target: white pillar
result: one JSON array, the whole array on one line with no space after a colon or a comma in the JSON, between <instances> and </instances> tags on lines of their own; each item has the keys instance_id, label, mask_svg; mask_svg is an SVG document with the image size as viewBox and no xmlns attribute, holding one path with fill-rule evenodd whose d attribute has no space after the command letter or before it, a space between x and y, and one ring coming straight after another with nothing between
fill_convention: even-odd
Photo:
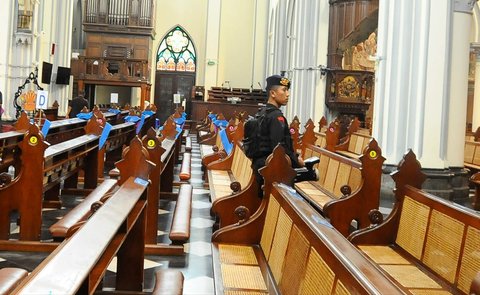
<instances>
[{"instance_id":1,"label":"white pillar","mask_svg":"<svg viewBox=\"0 0 480 295\"><path fill-rule=\"evenodd\" d=\"M475 43L471 46L475 53L476 60L475 65L475 72L474 93L473 105L472 120L472 131L475 132L480 125L480 43Z\"/></svg>"},{"instance_id":2,"label":"white pillar","mask_svg":"<svg viewBox=\"0 0 480 295\"><path fill-rule=\"evenodd\" d=\"M376 99L373 122L373 136L379 141L383 154L387 159L385 164L396 165L408 149L412 149L424 168L442 169L446 167L447 114L449 94L451 27L452 8L450 0L431 0L387 1L379 1L378 47L377 54L379 62L376 75L375 92Z\"/></svg>"},{"instance_id":3,"label":"white pillar","mask_svg":"<svg viewBox=\"0 0 480 295\"><path fill-rule=\"evenodd\" d=\"M468 91L469 56L470 48L470 32L472 17L472 10L476 1L468 0L456 0L454 3L453 23L452 30L451 50L450 91L448 129L447 152L448 167L463 167L464 155L464 150L463 143L465 138Z\"/></svg>"},{"instance_id":4,"label":"white pillar","mask_svg":"<svg viewBox=\"0 0 480 295\"><path fill-rule=\"evenodd\" d=\"M207 91L213 86L217 86L218 70L219 48L220 27L221 5L221 0L208 0L207 17L206 41L205 62L206 62L205 69L205 83L204 83L206 92L204 100L208 97Z\"/></svg>"}]
</instances>

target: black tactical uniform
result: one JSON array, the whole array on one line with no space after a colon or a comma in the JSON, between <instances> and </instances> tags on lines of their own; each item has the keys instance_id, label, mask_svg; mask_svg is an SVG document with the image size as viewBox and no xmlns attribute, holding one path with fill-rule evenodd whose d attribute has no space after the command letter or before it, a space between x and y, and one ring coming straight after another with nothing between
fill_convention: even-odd
<instances>
[{"instance_id":1,"label":"black tactical uniform","mask_svg":"<svg viewBox=\"0 0 480 295\"><path fill-rule=\"evenodd\" d=\"M291 160L293 169L300 167L298 160L298 156L294 150L288 123L281 110L274 105L269 103L259 111L265 114L265 116L260 125L260 132L261 136L260 149L262 156L258 158L252 159L252 167L254 170L258 184L263 186L263 177L259 174L258 169L264 166L267 157L272 153L274 148L280 143L285 149L285 151ZM261 189L259 191L259 196L262 197L263 193Z\"/></svg>"}]
</instances>

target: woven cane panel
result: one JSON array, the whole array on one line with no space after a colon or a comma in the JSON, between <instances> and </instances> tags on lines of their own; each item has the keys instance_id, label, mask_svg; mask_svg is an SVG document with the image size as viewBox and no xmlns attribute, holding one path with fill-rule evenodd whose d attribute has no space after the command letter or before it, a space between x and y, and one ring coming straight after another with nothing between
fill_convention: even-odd
<instances>
[{"instance_id":1,"label":"woven cane panel","mask_svg":"<svg viewBox=\"0 0 480 295\"><path fill-rule=\"evenodd\" d=\"M312 150L308 148L306 148L304 153L303 157L306 159L312 156Z\"/></svg>"},{"instance_id":2,"label":"woven cane panel","mask_svg":"<svg viewBox=\"0 0 480 295\"><path fill-rule=\"evenodd\" d=\"M471 144L473 143L466 142L465 144L464 153L464 162L471 163L473 163L473 158L475 150L475 145Z\"/></svg>"},{"instance_id":3,"label":"woven cane panel","mask_svg":"<svg viewBox=\"0 0 480 295\"><path fill-rule=\"evenodd\" d=\"M473 160L473 164L478 165L480 165L480 148L478 148L478 145L475 145L475 150Z\"/></svg>"},{"instance_id":4,"label":"woven cane panel","mask_svg":"<svg viewBox=\"0 0 480 295\"><path fill-rule=\"evenodd\" d=\"M348 183L348 184L352 190L352 192L356 191L359 187L362 181L362 175L360 169L356 168L352 168L351 172L350 173L350 177Z\"/></svg>"},{"instance_id":5,"label":"woven cane panel","mask_svg":"<svg viewBox=\"0 0 480 295\"><path fill-rule=\"evenodd\" d=\"M355 152L355 149L357 142L358 137L353 135L351 135L349 141L348 149L347 150L351 152Z\"/></svg>"},{"instance_id":6,"label":"woven cane panel","mask_svg":"<svg viewBox=\"0 0 480 295\"><path fill-rule=\"evenodd\" d=\"M407 288L429 288L442 289L440 285L420 270L414 265L381 265L381 267L397 281L403 286Z\"/></svg>"},{"instance_id":7,"label":"woven cane panel","mask_svg":"<svg viewBox=\"0 0 480 295\"><path fill-rule=\"evenodd\" d=\"M333 193L334 187L335 187L335 183L337 176L340 162L336 160L330 159L329 164L327 169L327 173L323 187L328 191Z\"/></svg>"},{"instance_id":8,"label":"woven cane panel","mask_svg":"<svg viewBox=\"0 0 480 295\"><path fill-rule=\"evenodd\" d=\"M267 292L259 291L252 291L234 290L224 290L224 294L227 295L263 295L268 294Z\"/></svg>"},{"instance_id":9,"label":"woven cane panel","mask_svg":"<svg viewBox=\"0 0 480 295\"><path fill-rule=\"evenodd\" d=\"M364 147L365 149L366 143L367 138L361 136L357 136L357 144L356 144L354 152L357 154L362 154Z\"/></svg>"},{"instance_id":10,"label":"woven cane panel","mask_svg":"<svg viewBox=\"0 0 480 295\"><path fill-rule=\"evenodd\" d=\"M416 258L420 260L422 252L428 220L429 211L429 207L414 200L407 196L405 196L403 204L397 236L396 243Z\"/></svg>"},{"instance_id":11,"label":"woven cane panel","mask_svg":"<svg viewBox=\"0 0 480 295\"><path fill-rule=\"evenodd\" d=\"M234 265L228 264L222 264L221 268L223 283L224 287L229 288L241 288L257 290L267 290L266 285L264 280L259 266Z\"/></svg>"},{"instance_id":12,"label":"woven cane panel","mask_svg":"<svg viewBox=\"0 0 480 295\"><path fill-rule=\"evenodd\" d=\"M259 265L252 247L251 246L231 245L223 244L219 245L220 262L228 264L240 264L255 265Z\"/></svg>"},{"instance_id":13,"label":"woven cane panel","mask_svg":"<svg viewBox=\"0 0 480 295\"><path fill-rule=\"evenodd\" d=\"M301 280L304 271L310 245L308 241L296 226L294 225L291 233L284 264L282 281L278 284L283 295L298 295Z\"/></svg>"},{"instance_id":14,"label":"woven cane panel","mask_svg":"<svg viewBox=\"0 0 480 295\"><path fill-rule=\"evenodd\" d=\"M340 280L337 280L337 282L334 295L347 295L351 294L345 286Z\"/></svg>"},{"instance_id":15,"label":"woven cane panel","mask_svg":"<svg viewBox=\"0 0 480 295\"><path fill-rule=\"evenodd\" d=\"M403 257L388 246L359 246L359 248L377 264L410 264L410 262Z\"/></svg>"},{"instance_id":16,"label":"woven cane panel","mask_svg":"<svg viewBox=\"0 0 480 295\"><path fill-rule=\"evenodd\" d=\"M280 282L282 277L283 265L292 227L292 221L281 207L280 211L277 224L275 231L268 263L276 282Z\"/></svg>"},{"instance_id":17,"label":"woven cane panel","mask_svg":"<svg viewBox=\"0 0 480 295\"><path fill-rule=\"evenodd\" d=\"M272 196L270 196L263 230L260 244L263 251L267 260L268 260L269 256L274 233L275 233L276 223L277 223L280 206L277 200Z\"/></svg>"},{"instance_id":18,"label":"woven cane panel","mask_svg":"<svg viewBox=\"0 0 480 295\"><path fill-rule=\"evenodd\" d=\"M320 294L331 294L333 286L335 275L318 253L312 246L308 259L306 267L305 275L300 288L299 294L303 295Z\"/></svg>"},{"instance_id":19,"label":"woven cane panel","mask_svg":"<svg viewBox=\"0 0 480 295\"><path fill-rule=\"evenodd\" d=\"M325 155L320 155L320 161L318 165L319 179L317 182L318 182L322 187L325 182L325 180L328 168L328 164L331 158Z\"/></svg>"},{"instance_id":20,"label":"woven cane panel","mask_svg":"<svg viewBox=\"0 0 480 295\"><path fill-rule=\"evenodd\" d=\"M223 176L227 175L228 176L229 174L227 170L209 170L212 176Z\"/></svg>"},{"instance_id":21,"label":"woven cane panel","mask_svg":"<svg viewBox=\"0 0 480 295\"><path fill-rule=\"evenodd\" d=\"M231 168L232 173L237 180L237 177L241 171L241 163L240 154L242 153L235 152L234 155Z\"/></svg>"},{"instance_id":22,"label":"woven cane panel","mask_svg":"<svg viewBox=\"0 0 480 295\"><path fill-rule=\"evenodd\" d=\"M345 185L348 184L348 181L350 177L350 173L352 169L353 168L349 165L344 163L340 163L340 165L338 171L334 189L333 192L336 197L339 198L343 195L340 191L340 188Z\"/></svg>"},{"instance_id":23,"label":"woven cane panel","mask_svg":"<svg viewBox=\"0 0 480 295\"><path fill-rule=\"evenodd\" d=\"M476 274L480 271L480 230L469 226L467 232L464 249L463 255L461 259L461 263L459 276L457 284L459 289L466 293L468 293L471 283Z\"/></svg>"},{"instance_id":24,"label":"woven cane panel","mask_svg":"<svg viewBox=\"0 0 480 295\"><path fill-rule=\"evenodd\" d=\"M323 135L317 134L315 135L317 135L317 139L315 143L315 145L322 147L325 147L326 145L326 138L324 134Z\"/></svg>"},{"instance_id":25,"label":"woven cane panel","mask_svg":"<svg viewBox=\"0 0 480 295\"><path fill-rule=\"evenodd\" d=\"M221 141L221 136L218 135L220 134L217 134L215 142L215 145L220 148L223 148L222 139Z\"/></svg>"},{"instance_id":26,"label":"woven cane panel","mask_svg":"<svg viewBox=\"0 0 480 295\"><path fill-rule=\"evenodd\" d=\"M426 265L451 283L454 283L456 273L459 262L459 258L462 240L465 228L464 224L434 209L431 216L429 229L427 235L427 240L423 260Z\"/></svg>"},{"instance_id":27,"label":"woven cane panel","mask_svg":"<svg viewBox=\"0 0 480 295\"><path fill-rule=\"evenodd\" d=\"M450 295L453 293L449 293L451 292L445 290L431 289L409 289L410 292L415 295Z\"/></svg>"}]
</instances>

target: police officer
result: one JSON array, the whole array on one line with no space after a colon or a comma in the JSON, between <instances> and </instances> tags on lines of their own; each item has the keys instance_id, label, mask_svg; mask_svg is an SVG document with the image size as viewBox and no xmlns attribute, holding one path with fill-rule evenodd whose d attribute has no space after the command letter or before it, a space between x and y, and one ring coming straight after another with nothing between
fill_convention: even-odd
<instances>
[{"instance_id":1,"label":"police officer","mask_svg":"<svg viewBox=\"0 0 480 295\"><path fill-rule=\"evenodd\" d=\"M268 97L267 104L260 111L260 115L263 115L264 117L260 125L260 145L261 157L252 159L252 164L259 186L263 185L263 177L258 173L258 169L264 166L267 157L272 153L274 148L279 144L283 146L292 163L292 168L304 167L303 159L294 151L288 123L280 108L288 103L289 95L289 90L291 83L289 79L278 75L274 75L266 78L267 84L266 89ZM263 192L259 188L259 197L263 196Z\"/></svg>"}]
</instances>

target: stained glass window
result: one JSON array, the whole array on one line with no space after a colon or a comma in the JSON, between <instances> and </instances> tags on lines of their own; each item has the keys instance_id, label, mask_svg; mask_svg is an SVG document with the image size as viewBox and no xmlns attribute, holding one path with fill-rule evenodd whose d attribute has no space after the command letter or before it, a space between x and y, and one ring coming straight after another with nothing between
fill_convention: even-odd
<instances>
[{"instance_id":1,"label":"stained glass window","mask_svg":"<svg viewBox=\"0 0 480 295\"><path fill-rule=\"evenodd\" d=\"M196 68L196 54L194 46L189 36L180 26L177 26L169 32L162 41L157 52L156 69L159 70L166 71L195 72Z\"/></svg>"}]
</instances>

